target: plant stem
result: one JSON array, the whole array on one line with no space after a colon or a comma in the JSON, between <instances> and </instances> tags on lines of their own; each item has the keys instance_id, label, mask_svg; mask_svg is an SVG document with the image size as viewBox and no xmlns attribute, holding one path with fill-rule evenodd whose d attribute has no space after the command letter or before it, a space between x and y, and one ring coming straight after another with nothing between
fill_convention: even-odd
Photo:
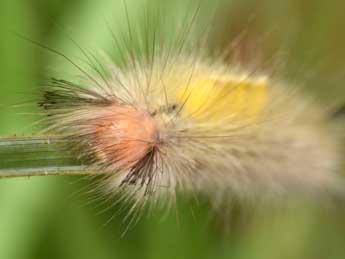
<instances>
[{"instance_id":1,"label":"plant stem","mask_svg":"<svg viewBox=\"0 0 345 259\"><path fill-rule=\"evenodd\" d=\"M40 136L18 137L14 137L0 137L0 178L7 177L34 176L57 175L91 174L93 171L88 170L74 157L70 153L66 148L66 141L56 136Z\"/></svg>"}]
</instances>

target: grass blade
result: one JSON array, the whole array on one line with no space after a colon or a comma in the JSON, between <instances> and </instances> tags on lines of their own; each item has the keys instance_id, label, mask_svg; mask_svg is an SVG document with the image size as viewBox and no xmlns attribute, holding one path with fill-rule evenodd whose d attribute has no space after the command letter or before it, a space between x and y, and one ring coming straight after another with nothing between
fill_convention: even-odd
<instances>
[{"instance_id":1,"label":"grass blade","mask_svg":"<svg viewBox=\"0 0 345 259\"><path fill-rule=\"evenodd\" d=\"M5 177L35 176L46 175L60 175L83 174L90 174L91 172L66 150L66 141L56 136L41 136L15 137L0 137L0 178Z\"/></svg>"}]
</instances>

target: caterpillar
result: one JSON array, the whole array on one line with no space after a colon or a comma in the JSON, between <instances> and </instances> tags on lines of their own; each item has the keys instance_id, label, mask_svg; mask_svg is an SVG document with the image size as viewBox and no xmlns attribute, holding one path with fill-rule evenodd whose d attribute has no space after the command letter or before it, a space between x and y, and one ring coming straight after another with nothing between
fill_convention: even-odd
<instances>
[{"instance_id":1,"label":"caterpillar","mask_svg":"<svg viewBox=\"0 0 345 259\"><path fill-rule=\"evenodd\" d=\"M341 167L342 135L332 117L333 111L313 101L306 95L280 78L262 70L225 62L222 54L211 55L207 50L208 32L195 38L195 21L196 11L185 27L179 30L169 44L164 39L164 34L157 28L149 28L154 22L146 16L143 30L128 22L128 34L114 37L117 50L121 53L121 62L117 63L109 57L97 58L84 52L90 66L88 70L72 62L84 80L76 81L54 78L39 103L46 116L47 130L63 136L70 144L69 148L88 166L102 175L102 190L109 193L121 193L126 200L134 200L133 208L142 206L148 202L162 202L170 205L174 203L178 192L203 194L218 204L231 199L252 200L281 197L296 195L318 197L331 192L341 193L342 181L340 173ZM146 36L137 32L144 31ZM210 30L210 25L204 32Z\"/></svg>"}]
</instances>

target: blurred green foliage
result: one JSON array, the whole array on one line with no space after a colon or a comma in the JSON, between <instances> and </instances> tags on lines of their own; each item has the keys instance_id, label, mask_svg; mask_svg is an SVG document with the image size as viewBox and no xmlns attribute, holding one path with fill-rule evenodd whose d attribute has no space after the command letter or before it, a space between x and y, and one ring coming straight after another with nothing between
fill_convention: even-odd
<instances>
[{"instance_id":1,"label":"blurred green foliage","mask_svg":"<svg viewBox=\"0 0 345 259\"><path fill-rule=\"evenodd\" d=\"M246 258L313 258L345 258L345 210L326 207L320 208L298 203L281 211L276 208L264 208L254 212L235 206L230 214L211 216L207 204L181 200L176 214L173 210L163 219L159 210L148 218L144 217L121 238L127 223L122 221L127 212L116 213L121 209L119 205L99 213L112 205L111 201L104 201L86 193L92 186L92 182L79 177L46 177L26 179L5 179L0 181L0 259L77 258L89 259L118 258ZM112 40L105 22L110 17L116 17L123 22L123 1L111 0L95 1L87 0L1 0L0 19L0 134L5 135L37 133L32 125L38 118L30 115L38 110L32 105L41 91L42 79L54 73L74 73L61 60L17 36L16 33L61 50L73 58L79 51L69 38L69 34L81 45L96 50L110 45ZM226 3L223 16L217 23L219 34L215 33L215 44L224 44L248 26L251 35L264 38L264 48L272 52L287 43L287 77L294 81L302 81L318 97L327 103L344 101L345 20L343 16L345 5L343 1L304 0L268 1L233 0ZM189 5L183 1L175 1L169 8L171 13L178 13ZM143 0L127 0L129 11L140 9ZM119 23L110 25L115 32L125 28ZM255 15L255 22L248 23L248 18ZM208 7L216 4L206 0ZM201 15L208 16L207 7ZM311 74L310 80L305 74ZM267 31L269 36L263 37Z\"/></svg>"}]
</instances>

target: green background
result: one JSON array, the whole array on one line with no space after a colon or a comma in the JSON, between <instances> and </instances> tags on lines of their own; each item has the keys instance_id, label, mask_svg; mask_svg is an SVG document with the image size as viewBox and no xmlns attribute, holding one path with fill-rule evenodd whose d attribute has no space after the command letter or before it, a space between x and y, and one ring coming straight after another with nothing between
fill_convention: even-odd
<instances>
[{"instance_id":1,"label":"green background","mask_svg":"<svg viewBox=\"0 0 345 259\"><path fill-rule=\"evenodd\" d=\"M127 211L117 213L121 207L111 207L112 201L104 202L86 191L93 188L92 181L77 176L65 177L42 177L19 179L4 179L0 181L0 259L33 258L93 258L97 259L110 258L263 258L345 258L345 210L337 207L295 203L280 206L252 209L234 205L231 212L224 211L213 216L205 202L186 201L182 199L176 212L172 211L163 219L160 210L144 218L121 238L127 223L122 221ZM71 57L78 57L78 50L69 37L82 46L97 51L110 45L112 40L107 29L107 20L115 32L123 30L124 16L123 1L63 0L0 0L0 134L5 135L37 133L37 127L33 126L40 118L32 113L40 112L34 104L42 90L43 81L51 75L69 73L73 78L74 72L63 60L22 38L18 34L62 51ZM226 1L218 17L214 22L210 47L222 47L246 29L248 37L259 39L266 58L282 49L284 78L301 84L326 105L333 105L345 101L344 79L345 71L345 4L342 0L334 1L314 0L268 1ZM168 8L170 16L178 19L191 5L182 1L171 1ZM205 1L200 17L206 20L216 2ZM129 12L140 9L144 1L127 0ZM111 23L114 16L119 22ZM150 2L154 5L163 1Z\"/></svg>"}]
</instances>

